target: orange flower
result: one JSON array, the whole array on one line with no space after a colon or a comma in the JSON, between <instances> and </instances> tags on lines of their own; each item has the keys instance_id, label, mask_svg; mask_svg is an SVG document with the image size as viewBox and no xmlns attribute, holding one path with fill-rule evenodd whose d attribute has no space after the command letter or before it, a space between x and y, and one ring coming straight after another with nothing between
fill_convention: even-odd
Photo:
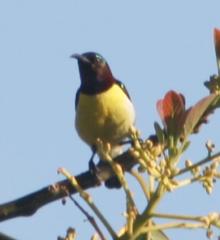
<instances>
[{"instance_id":1,"label":"orange flower","mask_svg":"<svg viewBox=\"0 0 220 240\"><path fill-rule=\"evenodd\" d=\"M185 113L185 100L183 95L175 92L176 91L169 91L164 97L164 98L158 101L157 104L157 109L161 118L163 125L166 130L166 132L174 136L180 135L179 134L182 129L179 128L180 123L182 123L183 117Z\"/></svg>"},{"instance_id":2,"label":"orange flower","mask_svg":"<svg viewBox=\"0 0 220 240\"><path fill-rule=\"evenodd\" d=\"M170 136L181 138L185 138L189 135L193 133L197 133L199 128L203 123L207 123L207 118L213 111L212 103L219 97L215 94L211 94L208 96L203 98L194 105L186 109L185 106L185 99L183 95L174 91L169 91L162 99L157 102L157 108L164 127L165 132Z\"/></svg>"},{"instance_id":3,"label":"orange flower","mask_svg":"<svg viewBox=\"0 0 220 240\"><path fill-rule=\"evenodd\" d=\"M217 61L218 72L220 76L220 29L215 28L214 31L214 37L215 49Z\"/></svg>"}]
</instances>

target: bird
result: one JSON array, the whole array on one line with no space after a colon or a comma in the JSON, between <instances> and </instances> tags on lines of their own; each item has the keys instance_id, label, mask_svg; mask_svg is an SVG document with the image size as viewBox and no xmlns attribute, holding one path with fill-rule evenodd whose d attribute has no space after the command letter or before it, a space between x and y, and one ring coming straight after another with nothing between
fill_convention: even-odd
<instances>
[{"instance_id":1,"label":"bird","mask_svg":"<svg viewBox=\"0 0 220 240\"><path fill-rule=\"evenodd\" d=\"M78 63L80 80L80 85L76 93L75 102L75 128L80 138L88 145L89 145L92 151L92 155L89 162L89 168L93 170L94 164L93 159L97 149L97 139L99 139L105 143L110 143L111 147L111 155L113 159L122 152L122 144L125 139L129 138L130 130L135 125L135 109L127 90L124 84L113 76L112 72L107 62L103 56L95 52L88 52L81 54L74 54L70 56L76 59Z\"/></svg>"}]
</instances>

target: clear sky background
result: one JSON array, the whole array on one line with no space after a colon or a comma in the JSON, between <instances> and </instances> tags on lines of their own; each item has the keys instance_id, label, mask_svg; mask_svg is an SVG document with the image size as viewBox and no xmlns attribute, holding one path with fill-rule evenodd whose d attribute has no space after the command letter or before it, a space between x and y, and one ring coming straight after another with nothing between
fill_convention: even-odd
<instances>
[{"instance_id":1,"label":"clear sky background","mask_svg":"<svg viewBox=\"0 0 220 240\"><path fill-rule=\"evenodd\" d=\"M209 93L202 84L211 75L217 72L213 43L213 27L220 27L220 0L205 1L197 0L175 1L177 0L159 1L140 0L136 1L120 0L121 1L81 0L52 1L8 0L0 2L0 123L0 159L1 163L0 186L0 203L10 201L62 179L56 172L58 167L63 166L67 168L74 174L80 173L88 168L88 160L91 153L89 148L79 139L74 128L75 111L74 107L75 93L79 85L79 76L76 62L68 57L73 53L82 53L88 51L97 51L107 59L115 76L126 84L136 108L137 126L145 138L153 132L153 122L159 119L156 109L156 101L164 96L167 91L171 89L181 92L186 96L187 107ZM65 207L59 201L41 208L33 217L13 219L0 224L0 231L19 239L55 239L59 235L64 235L67 228L71 226L76 228L79 239L90 239L93 229L76 207L68 200ZM213 211L220 211L219 202L220 196L218 183L212 195L208 196L200 185L196 184L167 195L157 209L164 212L204 215ZM124 192L116 190L110 191L102 187L89 191L97 204L116 229L120 228L125 220L122 215L125 205ZM192 137L193 142L192 147L186 154L183 159L199 160L206 156L205 141L210 138L216 143L216 149L220 150L219 127L220 115L218 111L210 120L210 124L203 127L201 133ZM201 230L195 231L171 230L166 232L171 239L206 239L205 232ZM144 208L144 199L139 193L135 184L131 183L140 209ZM87 209L83 202L76 197Z\"/></svg>"}]
</instances>

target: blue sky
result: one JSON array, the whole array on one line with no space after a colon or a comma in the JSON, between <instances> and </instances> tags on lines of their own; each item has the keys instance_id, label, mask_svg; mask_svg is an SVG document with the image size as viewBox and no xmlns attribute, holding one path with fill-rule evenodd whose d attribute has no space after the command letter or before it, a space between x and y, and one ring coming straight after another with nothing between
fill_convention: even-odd
<instances>
[{"instance_id":1,"label":"blue sky","mask_svg":"<svg viewBox=\"0 0 220 240\"><path fill-rule=\"evenodd\" d=\"M155 1L143 0L133 1L69 0L63 1L51 0L45 1L9 0L0 2L0 63L1 67L0 76L0 156L1 162L0 203L12 200L62 179L56 172L58 167L63 166L69 169L72 173L77 174L87 169L90 150L78 137L74 128L74 108L75 92L79 85L79 76L76 62L68 57L73 53L80 53L88 51L97 51L106 58L115 76L126 84L135 105L137 117L137 126L145 138L152 133L154 121L159 120L156 110L156 101L171 89L181 92L186 96L187 106L191 105L208 93L202 83L217 71L212 36L214 27L220 27L220 2L216 0L210 1L190 0L182 1ZM75 206L68 201L65 207L58 201L39 210L33 217L16 219L1 223L0 230L18 239L56 239L57 235L62 235L70 225L76 228L80 239L89 239L93 232L92 228ZM167 195L158 208L163 212L205 214L211 211L219 211L219 183L211 196L207 196L200 185L195 185ZM122 191L110 191L102 187L89 191L114 227L118 229L123 225L124 195ZM201 134L192 137L192 147L184 157L197 161L207 155L204 146L205 141L211 138L219 150L220 146L219 133L219 112L210 118L210 124L202 128ZM167 232L171 239L206 239L204 231L187 231L177 230ZM130 182L141 210L144 205L143 199L136 190L136 183Z\"/></svg>"}]
</instances>

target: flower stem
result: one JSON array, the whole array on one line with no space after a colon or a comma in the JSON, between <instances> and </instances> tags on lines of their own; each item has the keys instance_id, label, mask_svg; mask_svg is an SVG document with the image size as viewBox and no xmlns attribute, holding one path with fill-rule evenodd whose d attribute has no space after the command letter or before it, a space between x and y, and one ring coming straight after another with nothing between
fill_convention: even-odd
<instances>
[{"instance_id":1,"label":"flower stem","mask_svg":"<svg viewBox=\"0 0 220 240\"><path fill-rule=\"evenodd\" d=\"M217 153L211 156L209 156L190 166L182 169L177 173L172 177L174 177L178 176L190 171L195 168L207 163L211 161L215 161L216 159L219 160L218 158L220 157L220 152Z\"/></svg>"},{"instance_id":2,"label":"flower stem","mask_svg":"<svg viewBox=\"0 0 220 240\"><path fill-rule=\"evenodd\" d=\"M99 210L94 203L90 195L82 189L80 185L77 183L76 178L69 173L66 169L62 168L60 170L59 168L59 173L63 174L70 182L73 186L78 191L80 195L84 200L90 207L96 215L106 228L113 239L117 239L117 235L111 226L106 219Z\"/></svg>"}]
</instances>

